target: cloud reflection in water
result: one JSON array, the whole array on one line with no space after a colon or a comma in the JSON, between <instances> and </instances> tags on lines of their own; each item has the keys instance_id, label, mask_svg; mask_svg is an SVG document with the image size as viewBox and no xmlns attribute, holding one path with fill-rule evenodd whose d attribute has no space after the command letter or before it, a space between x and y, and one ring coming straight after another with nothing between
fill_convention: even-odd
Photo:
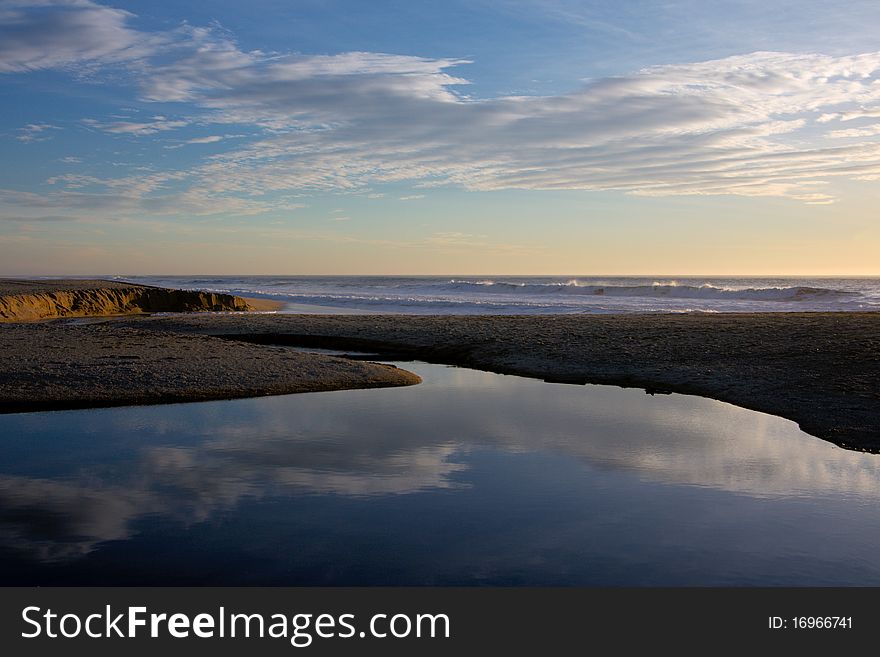
<instances>
[{"instance_id":1,"label":"cloud reflection in water","mask_svg":"<svg viewBox=\"0 0 880 657\"><path fill-rule=\"evenodd\" d=\"M471 477L470 454L475 450L493 450L510 454L550 453L580 463L585 477L602 470L633 478L634 492L641 481L719 490L755 498L846 498L873 505L880 496L880 461L872 455L846 451L801 433L793 423L710 400L676 395L651 397L640 391L608 387L563 385L434 365L406 364L424 378L424 384L411 388L323 393L195 404L6 416L13 438L0 448L5 471L0 476L0 545L43 562L61 562L86 555L104 542L131 539L138 520L150 516L169 518L187 527L207 520L219 512L234 512L244 499L282 499L303 496L340 496L366 500L389 495L431 494L479 489L481 482Z\"/></svg>"}]
</instances>

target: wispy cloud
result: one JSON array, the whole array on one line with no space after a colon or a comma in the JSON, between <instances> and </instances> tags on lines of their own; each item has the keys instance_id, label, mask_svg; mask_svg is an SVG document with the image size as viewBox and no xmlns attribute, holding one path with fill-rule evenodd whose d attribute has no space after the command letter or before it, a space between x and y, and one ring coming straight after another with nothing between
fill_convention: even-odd
<instances>
[{"instance_id":1,"label":"wispy cloud","mask_svg":"<svg viewBox=\"0 0 880 657\"><path fill-rule=\"evenodd\" d=\"M835 113L826 113L821 115L816 122L823 123L834 121L849 121L866 118L880 118L880 108L868 109L863 108L859 110Z\"/></svg>"},{"instance_id":2,"label":"wispy cloud","mask_svg":"<svg viewBox=\"0 0 880 657\"><path fill-rule=\"evenodd\" d=\"M19 129L16 139L26 143L47 140L51 138L48 131L61 129L57 126L43 123L30 123Z\"/></svg>"},{"instance_id":3,"label":"wispy cloud","mask_svg":"<svg viewBox=\"0 0 880 657\"><path fill-rule=\"evenodd\" d=\"M64 189L48 193L55 206L149 213L265 212L285 206L282 198L314 190L369 194L374 184L406 182L422 188L451 184L470 190L614 190L641 195L700 195L783 196L809 203L828 203L835 197L824 185L835 178L866 179L880 174L880 147L873 127L857 124L823 133L819 126L874 117L880 112L880 51L851 56L760 52L700 62L652 67L624 76L593 80L571 93L549 96L508 96L476 101L465 95L467 80L452 71L466 71L467 60L366 52L308 55L244 51L224 31L186 26L161 34L145 34L130 28L131 14L83 1L4 4L0 24L12 40L0 40L0 71L17 72L82 63L138 62L127 69L144 102L177 103L186 119L156 115L147 120L86 120L88 126L111 134L147 136L195 125L241 124L258 136L231 149L214 152L187 170L108 180L54 179ZM219 134L174 141L171 146L221 142ZM157 42L169 45L154 57ZM423 195L404 194L401 201Z\"/></svg>"},{"instance_id":4,"label":"wispy cloud","mask_svg":"<svg viewBox=\"0 0 880 657\"><path fill-rule=\"evenodd\" d=\"M265 232L262 237L271 239L272 243L281 244L289 240L301 242L321 242L370 246L406 251L455 254L525 256L544 252L546 248L539 246L500 242L485 235L476 235L458 232L436 232L424 237L412 239L392 239L363 237L335 232L310 231L297 229L276 229Z\"/></svg>"},{"instance_id":5,"label":"wispy cloud","mask_svg":"<svg viewBox=\"0 0 880 657\"><path fill-rule=\"evenodd\" d=\"M114 134L126 134L140 136L153 134L165 131L178 129L186 126L190 123L185 120L171 120L163 116L153 116L150 121L142 122L125 121L109 122L102 122L95 119L83 119L82 123L90 127Z\"/></svg>"},{"instance_id":6,"label":"wispy cloud","mask_svg":"<svg viewBox=\"0 0 880 657\"><path fill-rule=\"evenodd\" d=\"M837 139L844 138L865 138L874 137L880 134L880 123L861 128L855 128L830 131L827 135L828 137Z\"/></svg>"},{"instance_id":7,"label":"wispy cloud","mask_svg":"<svg viewBox=\"0 0 880 657\"><path fill-rule=\"evenodd\" d=\"M248 216L264 213L273 210L291 210L302 206L284 199L263 200L239 197L227 194L209 192L197 186L186 186L192 174L184 171L163 171L113 178L103 178L80 174L66 174L49 178L46 182L50 189L41 193L0 188L0 219L28 220L48 214L69 219L112 220L142 216L203 216L221 214Z\"/></svg>"},{"instance_id":8,"label":"wispy cloud","mask_svg":"<svg viewBox=\"0 0 880 657\"><path fill-rule=\"evenodd\" d=\"M164 148L170 150L182 148L188 145L194 145L216 143L236 135L210 135L212 136L198 137L189 139L176 143L165 145Z\"/></svg>"},{"instance_id":9,"label":"wispy cloud","mask_svg":"<svg viewBox=\"0 0 880 657\"><path fill-rule=\"evenodd\" d=\"M223 140L225 136L217 135L210 135L212 136L199 137L190 139L185 142L187 144L202 144L215 143Z\"/></svg>"},{"instance_id":10,"label":"wispy cloud","mask_svg":"<svg viewBox=\"0 0 880 657\"><path fill-rule=\"evenodd\" d=\"M595 80L574 93L545 97L506 97L474 102L453 90L465 81L445 72L465 62L363 53L318 57L270 57L239 51L233 44L204 33L199 37L211 45L189 59L150 71L145 89L154 100L187 100L209 113L206 120L251 123L273 129L266 137L241 149L216 156L200 170L216 186L248 193L289 188L355 190L373 183L411 181L423 186L454 184L473 190L522 189L618 190L644 195L732 194L750 196L787 196L811 203L832 198L814 190L815 184L835 177L868 174L880 169L878 146L870 142L842 149L805 136L812 120L826 120L830 109L860 107L864 113L880 102L880 52L844 57L761 52L705 62L649 68L628 76Z\"/></svg>"},{"instance_id":11,"label":"wispy cloud","mask_svg":"<svg viewBox=\"0 0 880 657\"><path fill-rule=\"evenodd\" d=\"M0 73L13 73L52 68L70 67L83 64L103 64L133 60L153 53L165 39L164 35L143 33L129 28L126 24L132 16L129 12L104 6L85 0L9 0L0 5Z\"/></svg>"}]
</instances>

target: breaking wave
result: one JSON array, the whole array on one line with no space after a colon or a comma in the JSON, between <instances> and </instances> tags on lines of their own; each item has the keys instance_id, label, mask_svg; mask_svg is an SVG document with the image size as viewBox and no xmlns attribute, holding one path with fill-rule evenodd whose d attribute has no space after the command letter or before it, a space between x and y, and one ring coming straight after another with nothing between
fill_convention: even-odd
<instances>
[{"instance_id":1,"label":"breaking wave","mask_svg":"<svg viewBox=\"0 0 880 657\"><path fill-rule=\"evenodd\" d=\"M279 276L167 277L134 277L134 283L221 292L243 296L262 296L287 303L284 312L447 314L643 313L650 312L816 312L880 310L880 279L808 278L693 278L676 280L646 277L593 277L363 276Z\"/></svg>"},{"instance_id":2,"label":"breaking wave","mask_svg":"<svg viewBox=\"0 0 880 657\"><path fill-rule=\"evenodd\" d=\"M450 291L463 292L470 290L486 293L536 295L560 294L566 295L622 297L703 299L762 301L830 301L847 299L857 295L852 292L827 288L802 286L735 289L705 284L697 286L672 282L656 282L651 285L607 285L581 284L575 280L562 283L513 283L504 281L482 280L472 281L452 279L449 283Z\"/></svg>"}]
</instances>

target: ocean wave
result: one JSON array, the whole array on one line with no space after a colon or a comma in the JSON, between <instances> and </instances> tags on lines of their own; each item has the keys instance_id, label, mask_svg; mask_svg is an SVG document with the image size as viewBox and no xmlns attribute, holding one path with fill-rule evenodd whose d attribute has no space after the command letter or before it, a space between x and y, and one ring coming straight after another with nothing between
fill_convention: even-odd
<instances>
[{"instance_id":1,"label":"ocean wave","mask_svg":"<svg viewBox=\"0 0 880 657\"><path fill-rule=\"evenodd\" d=\"M474 275L455 277L363 277L359 276L309 277L262 276L250 277L135 277L132 281L146 284L269 298L295 305L331 308L328 312L343 311L418 314L509 314L699 312L844 311L880 310L880 279L689 278L676 280L656 277L511 277Z\"/></svg>"},{"instance_id":2,"label":"ocean wave","mask_svg":"<svg viewBox=\"0 0 880 657\"><path fill-rule=\"evenodd\" d=\"M452 280L448 284L450 291L463 292L470 290L482 293L552 295L559 294L585 296L702 299L799 302L804 301L829 301L850 299L858 295L853 292L826 288L803 286L756 288L728 288L705 284L698 286L674 282L656 282L651 285L582 285L576 279L561 283L515 283L504 281L482 280L478 281Z\"/></svg>"}]
</instances>

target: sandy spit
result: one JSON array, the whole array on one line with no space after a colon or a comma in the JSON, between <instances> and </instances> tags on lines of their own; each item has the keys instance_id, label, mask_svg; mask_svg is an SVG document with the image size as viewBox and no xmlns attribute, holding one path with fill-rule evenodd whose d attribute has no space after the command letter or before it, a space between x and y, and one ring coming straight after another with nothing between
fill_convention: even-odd
<instances>
[{"instance_id":1,"label":"sandy spit","mask_svg":"<svg viewBox=\"0 0 880 657\"><path fill-rule=\"evenodd\" d=\"M0 412L15 412L208 400L333 390L410 385L420 382L419 376L391 366L297 352L286 347L264 346L210 337L122 327L110 321L82 323L61 320L51 322L3 324L0 331Z\"/></svg>"}]
</instances>

